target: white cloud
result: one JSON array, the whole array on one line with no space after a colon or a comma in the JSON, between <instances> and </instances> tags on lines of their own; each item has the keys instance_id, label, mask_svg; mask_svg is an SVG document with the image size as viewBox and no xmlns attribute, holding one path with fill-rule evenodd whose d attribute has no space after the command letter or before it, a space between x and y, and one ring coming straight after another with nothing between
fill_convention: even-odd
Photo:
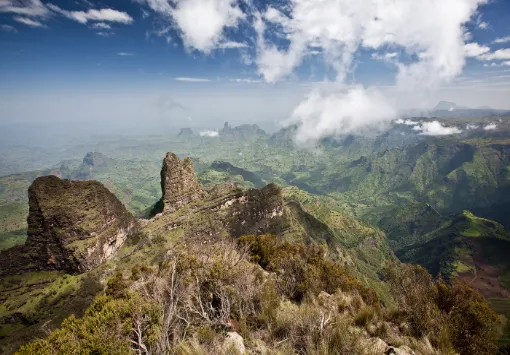
<instances>
[{"instance_id":1,"label":"white cloud","mask_svg":"<svg viewBox=\"0 0 510 355\"><path fill-rule=\"evenodd\" d=\"M415 126L420 124L420 122L411 120L411 119L404 120L402 119L398 119L393 122L397 124L412 126Z\"/></svg>"},{"instance_id":2,"label":"white cloud","mask_svg":"<svg viewBox=\"0 0 510 355\"><path fill-rule=\"evenodd\" d=\"M484 29L488 29L488 23L486 22L482 22L484 21L480 22L478 25L478 28L486 30Z\"/></svg>"},{"instance_id":3,"label":"white cloud","mask_svg":"<svg viewBox=\"0 0 510 355\"><path fill-rule=\"evenodd\" d=\"M157 13L165 20L171 23L173 27L177 29L186 48L198 50L208 54L215 49L246 48L248 44L231 41L225 35L225 29L230 28L237 28L240 21L246 18L246 14L240 9L239 3L242 1L236 0L133 0L139 3L144 4Z\"/></svg>"},{"instance_id":4,"label":"white cloud","mask_svg":"<svg viewBox=\"0 0 510 355\"><path fill-rule=\"evenodd\" d=\"M394 52L391 52L382 54L378 53L373 53L371 56L373 59L386 61L390 61L394 59L398 56L398 53Z\"/></svg>"},{"instance_id":5,"label":"white cloud","mask_svg":"<svg viewBox=\"0 0 510 355\"><path fill-rule=\"evenodd\" d=\"M244 83L261 83L262 81L258 79L251 79L241 78L237 78L235 79L230 79L231 82Z\"/></svg>"},{"instance_id":6,"label":"white cloud","mask_svg":"<svg viewBox=\"0 0 510 355\"><path fill-rule=\"evenodd\" d=\"M290 119L285 123L290 124L299 123L296 138L299 143L309 143L330 135L337 135L356 132L364 129L368 126L377 125L383 120L389 120L395 117L396 113L381 93L376 90L372 89L367 90L361 87L355 87L339 93L329 94L324 94L317 90L312 92L308 97L295 108Z\"/></svg>"},{"instance_id":7,"label":"white cloud","mask_svg":"<svg viewBox=\"0 0 510 355\"><path fill-rule=\"evenodd\" d=\"M225 42L221 43L216 47L223 49L224 49L245 48L249 46L245 43L231 41L227 41Z\"/></svg>"},{"instance_id":8,"label":"white cloud","mask_svg":"<svg viewBox=\"0 0 510 355\"><path fill-rule=\"evenodd\" d=\"M17 16L14 16L13 19L14 20L18 22L26 25L31 27L46 28L47 26L36 20L31 19L29 18Z\"/></svg>"},{"instance_id":9,"label":"white cloud","mask_svg":"<svg viewBox=\"0 0 510 355\"><path fill-rule=\"evenodd\" d=\"M510 61L506 61L501 64L505 66L510 66Z\"/></svg>"},{"instance_id":10,"label":"white cloud","mask_svg":"<svg viewBox=\"0 0 510 355\"><path fill-rule=\"evenodd\" d=\"M255 14L253 25L257 35L257 56L255 60L260 75L268 82L277 82L294 73L311 51L319 51L330 70L336 74L336 80L340 85L355 67L354 57L360 50L383 51L392 50L388 56L382 55L383 60L391 60L398 68L393 89L385 90L385 94L374 90L357 87L352 91L313 93L296 108L289 122L301 124L297 138L302 141L318 139L329 134L343 134L376 123L391 121L399 110L413 108L426 102L426 97L462 73L465 61L466 22L474 21L478 6L487 0L428 0L381 0L367 1L345 0L294 0L278 9L278 4L270 6L264 12ZM359 102L363 102L360 115L351 108L358 107ZM392 53L407 53L402 59ZM281 45L281 37L288 41L288 45ZM409 57L418 58L409 62Z\"/></svg>"},{"instance_id":11,"label":"white cloud","mask_svg":"<svg viewBox=\"0 0 510 355\"><path fill-rule=\"evenodd\" d=\"M495 130L497 127L498 126L494 123L490 123L492 124L489 124L483 127L483 129L487 131L490 130Z\"/></svg>"},{"instance_id":12,"label":"white cloud","mask_svg":"<svg viewBox=\"0 0 510 355\"><path fill-rule=\"evenodd\" d=\"M203 131L198 134L203 137L205 136L206 137L217 137L219 136L219 132L215 131Z\"/></svg>"},{"instance_id":13,"label":"white cloud","mask_svg":"<svg viewBox=\"0 0 510 355\"><path fill-rule=\"evenodd\" d=\"M24 16L33 17L44 17L49 16L50 12L40 0L0 0L0 13L12 13Z\"/></svg>"},{"instance_id":14,"label":"white cloud","mask_svg":"<svg viewBox=\"0 0 510 355\"><path fill-rule=\"evenodd\" d=\"M284 11L289 17L271 6L261 17L270 26L272 33L275 25L280 27L291 43L285 51L279 48L262 35L266 26L256 22L255 28L259 34L259 72L269 81L274 82L290 74L302 61L303 56L313 47L323 49L325 61L337 72L337 77L341 80L351 68L353 55L361 46L372 49L379 49L386 46L403 47L411 54L421 55L419 63L401 64L398 79L402 84L413 85L417 79L434 84L450 79L459 74L464 64L463 48L464 23L468 22L479 4L485 0L425 1L393 0L367 1L337 0L296 0L291 3L290 11ZM436 72L431 77L430 72Z\"/></svg>"},{"instance_id":15,"label":"white cloud","mask_svg":"<svg viewBox=\"0 0 510 355\"><path fill-rule=\"evenodd\" d=\"M1 25L0 26L0 30L6 32L11 32L15 33L18 32L16 28L12 26L3 24Z\"/></svg>"},{"instance_id":16,"label":"white cloud","mask_svg":"<svg viewBox=\"0 0 510 355\"><path fill-rule=\"evenodd\" d=\"M479 59L482 60L490 61L495 60L499 60L510 59L510 48L504 48L506 49L501 49L497 50L494 52L478 56Z\"/></svg>"},{"instance_id":17,"label":"white cloud","mask_svg":"<svg viewBox=\"0 0 510 355\"><path fill-rule=\"evenodd\" d=\"M492 42L495 44L507 43L510 42L510 36L508 36L504 37L497 38Z\"/></svg>"},{"instance_id":18,"label":"white cloud","mask_svg":"<svg viewBox=\"0 0 510 355\"><path fill-rule=\"evenodd\" d=\"M132 56L135 54L131 52L120 52L118 53L117 54L117 55L122 56Z\"/></svg>"},{"instance_id":19,"label":"white cloud","mask_svg":"<svg viewBox=\"0 0 510 355\"><path fill-rule=\"evenodd\" d=\"M171 17L179 29L184 43L187 48L196 49L205 53L210 53L216 46L222 42L224 29L227 27L236 27L238 23L245 15L237 5L235 0L178 0L175 9L171 9Z\"/></svg>"},{"instance_id":20,"label":"white cloud","mask_svg":"<svg viewBox=\"0 0 510 355\"><path fill-rule=\"evenodd\" d=\"M111 29L111 26L108 24L101 22L97 23L95 23L91 25L91 28L98 29Z\"/></svg>"},{"instance_id":21,"label":"white cloud","mask_svg":"<svg viewBox=\"0 0 510 355\"><path fill-rule=\"evenodd\" d=\"M210 80L209 79L201 78L182 77L181 77L176 77L175 79L176 81L189 82L210 82Z\"/></svg>"},{"instance_id":22,"label":"white cloud","mask_svg":"<svg viewBox=\"0 0 510 355\"><path fill-rule=\"evenodd\" d=\"M90 21L114 22L126 24L129 24L133 22L133 18L127 13L108 8L99 10L91 9L87 11L70 11L64 10L57 6L53 4L46 5L53 11L62 15L70 19L78 22L82 24L85 24Z\"/></svg>"},{"instance_id":23,"label":"white cloud","mask_svg":"<svg viewBox=\"0 0 510 355\"><path fill-rule=\"evenodd\" d=\"M474 124L467 124L466 128L467 130L471 130L478 129L479 127L478 125Z\"/></svg>"},{"instance_id":24,"label":"white cloud","mask_svg":"<svg viewBox=\"0 0 510 355\"><path fill-rule=\"evenodd\" d=\"M413 127L413 130L420 131L420 134L424 135L437 136L447 135L458 134L462 132L459 128L455 127L448 127L444 125L438 121L432 121L430 122L424 122L418 126Z\"/></svg>"},{"instance_id":25,"label":"white cloud","mask_svg":"<svg viewBox=\"0 0 510 355\"><path fill-rule=\"evenodd\" d=\"M146 5L165 19L171 22L179 31L184 44L187 48L201 51L207 54L217 48L238 48L245 47L245 44L229 41L224 38L224 30L229 27L233 28L237 26L240 20L244 19L245 15L238 5L236 0L177 0L173 1L174 6L171 6L169 0L134 0L138 2Z\"/></svg>"},{"instance_id":26,"label":"white cloud","mask_svg":"<svg viewBox=\"0 0 510 355\"><path fill-rule=\"evenodd\" d=\"M172 10L172 8L168 0L133 0L141 4L145 4L149 7L154 11L160 14L169 15L171 14Z\"/></svg>"},{"instance_id":27,"label":"white cloud","mask_svg":"<svg viewBox=\"0 0 510 355\"><path fill-rule=\"evenodd\" d=\"M112 32L97 32L96 35L104 37L109 37L114 35L114 33Z\"/></svg>"},{"instance_id":28,"label":"white cloud","mask_svg":"<svg viewBox=\"0 0 510 355\"><path fill-rule=\"evenodd\" d=\"M490 47L486 46L482 46L475 42L471 43L469 43L464 46L465 55L468 57L477 57L486 53L490 52Z\"/></svg>"}]
</instances>

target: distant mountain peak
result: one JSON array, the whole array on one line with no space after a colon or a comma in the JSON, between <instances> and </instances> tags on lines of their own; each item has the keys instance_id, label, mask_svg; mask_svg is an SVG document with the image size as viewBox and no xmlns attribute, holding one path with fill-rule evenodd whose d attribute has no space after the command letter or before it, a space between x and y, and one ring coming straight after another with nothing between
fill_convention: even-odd
<instances>
[{"instance_id":1,"label":"distant mountain peak","mask_svg":"<svg viewBox=\"0 0 510 355\"><path fill-rule=\"evenodd\" d=\"M440 101L434 108L433 110L443 110L452 111L458 108L458 106L456 103L452 102L444 101Z\"/></svg>"},{"instance_id":2,"label":"distant mountain peak","mask_svg":"<svg viewBox=\"0 0 510 355\"><path fill-rule=\"evenodd\" d=\"M456 103L447 101L440 101L433 109L433 111L449 111L451 112L457 110L469 110L470 108L465 106L457 105Z\"/></svg>"},{"instance_id":3,"label":"distant mountain peak","mask_svg":"<svg viewBox=\"0 0 510 355\"><path fill-rule=\"evenodd\" d=\"M103 154L98 152L88 152L84 158L83 160L83 164L89 166L103 166L107 165L110 159L110 158Z\"/></svg>"}]
</instances>

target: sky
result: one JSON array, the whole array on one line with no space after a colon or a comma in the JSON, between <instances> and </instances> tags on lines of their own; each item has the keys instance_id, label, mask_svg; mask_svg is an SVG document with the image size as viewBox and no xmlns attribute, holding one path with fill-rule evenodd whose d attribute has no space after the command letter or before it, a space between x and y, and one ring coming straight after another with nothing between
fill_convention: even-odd
<instances>
[{"instance_id":1,"label":"sky","mask_svg":"<svg viewBox=\"0 0 510 355\"><path fill-rule=\"evenodd\" d=\"M302 141L315 140L330 134L349 133L368 125L393 119L406 110L431 108L441 99L472 107L487 105L510 110L510 1L506 0L237 0L80 0L73 1L0 0L0 129L11 133L17 127L32 127L38 132L56 126L81 133L163 131L177 127L217 128L226 120L232 123L258 123L265 127L297 123L302 127L298 135Z\"/></svg>"}]
</instances>

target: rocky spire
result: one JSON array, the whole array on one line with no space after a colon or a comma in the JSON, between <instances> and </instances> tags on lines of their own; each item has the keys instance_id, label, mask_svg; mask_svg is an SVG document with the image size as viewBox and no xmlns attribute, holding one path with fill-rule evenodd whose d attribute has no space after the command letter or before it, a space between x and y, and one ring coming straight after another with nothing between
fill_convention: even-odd
<instances>
[{"instance_id":1,"label":"rocky spire","mask_svg":"<svg viewBox=\"0 0 510 355\"><path fill-rule=\"evenodd\" d=\"M163 195L162 199L164 212L172 212L183 207L192 201L198 199L203 198L206 194L201 184L197 181L192 160L190 158L186 158L181 161L175 154L169 152L164 159L161 174L161 184Z\"/></svg>"}]
</instances>

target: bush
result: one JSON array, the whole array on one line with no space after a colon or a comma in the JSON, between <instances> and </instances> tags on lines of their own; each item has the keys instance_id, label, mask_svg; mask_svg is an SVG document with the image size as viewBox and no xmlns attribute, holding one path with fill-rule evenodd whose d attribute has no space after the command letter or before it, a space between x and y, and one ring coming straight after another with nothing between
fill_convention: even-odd
<instances>
[{"instance_id":1,"label":"bush","mask_svg":"<svg viewBox=\"0 0 510 355\"><path fill-rule=\"evenodd\" d=\"M277 287L281 294L296 302L301 302L305 296L316 296L322 291L332 294L338 289L347 292L358 292L367 304L378 307L380 301L376 292L366 286L357 279L344 267L327 258L325 250L319 246L300 243L290 243L284 242L273 236L269 235L254 236L242 236L239 240L239 244L249 248L252 261L257 263L267 271L277 273Z\"/></svg>"},{"instance_id":2,"label":"bush","mask_svg":"<svg viewBox=\"0 0 510 355\"><path fill-rule=\"evenodd\" d=\"M501 335L501 325L497 316L490 308L485 299L465 283L457 280L449 284L441 279L435 280L421 266L404 265L392 265L386 269L385 273L399 308L400 314L411 326L412 333L416 336L426 336L430 337L434 345L446 352L453 348L461 354L492 354L496 352L498 339Z\"/></svg>"},{"instance_id":3,"label":"bush","mask_svg":"<svg viewBox=\"0 0 510 355\"><path fill-rule=\"evenodd\" d=\"M161 311L160 305L141 299L139 295L131 293L127 298L115 299L110 296L98 296L81 319L71 316L63 322L61 328L54 331L45 339L22 346L17 354L39 354L43 355L58 354L124 354L129 353L133 350L141 350L146 349L155 343L159 336L160 326L159 322Z\"/></svg>"}]
</instances>

